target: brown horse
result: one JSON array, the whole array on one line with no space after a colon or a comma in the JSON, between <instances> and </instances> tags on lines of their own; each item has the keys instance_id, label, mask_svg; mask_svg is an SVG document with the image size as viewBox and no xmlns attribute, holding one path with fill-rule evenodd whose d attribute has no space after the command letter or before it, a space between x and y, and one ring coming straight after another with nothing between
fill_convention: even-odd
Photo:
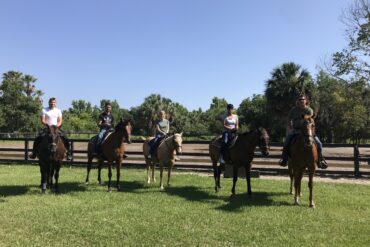
<instances>
[{"instance_id":1,"label":"brown horse","mask_svg":"<svg viewBox=\"0 0 370 247\"><path fill-rule=\"evenodd\" d=\"M254 155L254 151L257 145L258 145L261 151L264 156L269 156L269 137L267 131L263 128L258 129L250 132L246 132L238 135L238 137L234 145L229 151L229 159L226 160L227 163L233 166L233 181L232 194L235 194L235 187L238 177L238 170L241 166L245 168L247 184L248 194L250 195L252 194L250 182L251 163L253 159ZM209 153L212 161L214 173L215 185L215 191L218 192L221 187L220 184L221 167L217 166L220 154L220 145L216 144L220 142L220 136L212 140L209 146Z\"/></svg>"},{"instance_id":2,"label":"brown horse","mask_svg":"<svg viewBox=\"0 0 370 247\"><path fill-rule=\"evenodd\" d=\"M299 202L301 191L301 181L305 170L307 169L309 174L309 180L308 184L309 190L309 206L314 208L315 206L313 199L313 178L316 167L316 164L318 160L318 156L317 147L314 140L314 132L315 126L314 119L310 117L306 117L303 122L302 131L292 142L290 148L290 152L291 156L288 163L289 165L289 171L294 177L291 176L291 188L294 179L295 196L295 204L299 204Z\"/></svg>"},{"instance_id":3,"label":"brown horse","mask_svg":"<svg viewBox=\"0 0 370 247\"><path fill-rule=\"evenodd\" d=\"M55 192L58 193L59 191L59 186L58 182L59 178L59 172L61 167L62 161L65 155L66 150L62 139L59 134L59 130L57 126L49 126L45 135L40 144L38 154L41 177L41 192L45 194L47 186L52 188L53 184L53 175L55 179Z\"/></svg>"},{"instance_id":4,"label":"brown horse","mask_svg":"<svg viewBox=\"0 0 370 247\"><path fill-rule=\"evenodd\" d=\"M114 160L116 165L117 178L116 185L118 192L120 189L120 171L121 165L125 151L124 141L131 143L131 131L132 127L131 124L131 120L121 118L120 122L115 126L114 132L110 134L102 144L101 152L98 157L98 177L99 185L102 185L101 178L101 171L104 160L107 160L108 164L108 179L109 177L108 186L108 193L111 189L112 167ZM88 145L88 162L87 171L86 184L90 183L89 182L89 175L91 168L92 164L94 147L94 139L97 136L94 136L90 141Z\"/></svg>"},{"instance_id":5,"label":"brown horse","mask_svg":"<svg viewBox=\"0 0 370 247\"><path fill-rule=\"evenodd\" d=\"M145 158L147 169L147 182L150 183L151 181L155 182L154 171L154 166L159 163L160 169L160 188L163 189L163 170L164 166L168 166L168 175L167 186L170 187L170 183L171 171L174 165L175 161L175 154L177 153L182 154L182 133L175 133L175 134L167 138L161 143L157 149L157 154L152 156L152 160L148 158L150 147L148 143L153 139L153 137L146 139L143 145L143 153ZM152 172L151 174L152 176L150 179L150 168Z\"/></svg>"}]
</instances>

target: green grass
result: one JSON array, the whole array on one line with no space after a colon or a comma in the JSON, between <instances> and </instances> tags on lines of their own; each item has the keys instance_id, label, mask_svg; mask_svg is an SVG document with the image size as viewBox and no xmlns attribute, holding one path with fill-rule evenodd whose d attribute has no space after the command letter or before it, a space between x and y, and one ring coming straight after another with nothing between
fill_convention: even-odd
<instances>
[{"instance_id":1,"label":"green grass","mask_svg":"<svg viewBox=\"0 0 370 247\"><path fill-rule=\"evenodd\" d=\"M288 194L288 181L277 181L258 179L252 179L253 197L246 196L245 180L239 180L237 187L237 195L230 198L231 179L222 179L223 188L219 194L214 193L212 177L204 177L183 173L173 174L172 187L163 191L159 190L158 182L153 185L146 185L144 170L123 168L122 192L106 193L106 186L98 186L96 182L96 169L91 172L91 184L87 187L83 184L86 169L62 167L60 179L61 192L59 196L49 192L45 195L41 195L38 187L40 178L38 166L0 165L0 246L171 246L368 246L370 242L370 187L365 185L354 185L315 183L315 195L316 209L308 209L307 186L305 181L301 206L294 206L292 196ZM107 181L107 171L103 170L103 179Z\"/></svg>"}]
</instances>

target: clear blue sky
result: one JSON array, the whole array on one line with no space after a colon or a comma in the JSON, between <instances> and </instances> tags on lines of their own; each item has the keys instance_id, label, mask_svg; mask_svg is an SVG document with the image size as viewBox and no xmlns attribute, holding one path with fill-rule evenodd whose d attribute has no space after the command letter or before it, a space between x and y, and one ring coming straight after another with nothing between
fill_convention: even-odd
<instances>
[{"instance_id":1,"label":"clear blue sky","mask_svg":"<svg viewBox=\"0 0 370 247\"><path fill-rule=\"evenodd\" d=\"M317 66L325 56L342 49L345 45L344 26L339 19L341 13L349 4L351 0L165 0L106 0L65 0L61 1L39 0L0 0L0 74L10 70L15 70L38 77L37 87L45 93L44 102L51 96L57 97L59 108L66 109L70 106L72 100L83 99L98 105L100 99L117 99L121 107L128 108L139 105L150 94L157 93L183 105L190 110L199 108L208 109L213 96L221 97L237 106L245 98L264 92L265 84L273 68L283 63L292 61L301 65L315 75Z\"/></svg>"}]
</instances>

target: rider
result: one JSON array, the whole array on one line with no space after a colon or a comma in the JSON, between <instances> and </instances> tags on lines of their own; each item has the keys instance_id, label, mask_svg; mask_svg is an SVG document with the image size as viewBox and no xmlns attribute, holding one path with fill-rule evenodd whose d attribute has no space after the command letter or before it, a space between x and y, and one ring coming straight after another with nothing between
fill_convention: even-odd
<instances>
[{"instance_id":1,"label":"rider","mask_svg":"<svg viewBox=\"0 0 370 247\"><path fill-rule=\"evenodd\" d=\"M220 163L224 164L225 162L224 158L227 150L229 140L231 140L235 136L239 126L238 116L234 113L235 110L233 105L228 103L227 108L227 114L223 121L224 130L222 136L222 143L221 148Z\"/></svg>"},{"instance_id":2,"label":"rider","mask_svg":"<svg viewBox=\"0 0 370 247\"><path fill-rule=\"evenodd\" d=\"M112 107L111 103L107 102L105 105L105 110L99 116L97 124L100 129L97 139L95 147L95 152L98 153L100 152L100 147L104 137L107 131L109 131L113 128L114 124L114 118L112 114Z\"/></svg>"},{"instance_id":3,"label":"rider","mask_svg":"<svg viewBox=\"0 0 370 247\"><path fill-rule=\"evenodd\" d=\"M301 132L302 122L302 116L306 116L313 117L313 110L308 105L307 99L304 95L300 95L297 99L296 106L291 109L288 116L288 124L287 129L288 129L286 138L284 143L282 155L282 160L279 161L280 166L286 166L288 161L288 151L290 144L293 139L293 137ZM317 146L318 156L319 160L318 165L319 168L326 169L328 166L322 154L322 144L318 137L315 134L314 139Z\"/></svg>"},{"instance_id":4,"label":"rider","mask_svg":"<svg viewBox=\"0 0 370 247\"><path fill-rule=\"evenodd\" d=\"M148 158L151 159L162 140L166 137L169 132L170 127L169 124L170 124L168 120L165 117L166 114L164 110L161 110L158 114L158 118L160 118L156 121L155 128L155 136L153 140L151 146L150 144L150 149ZM180 159L176 156L175 155L175 160L179 160Z\"/></svg>"},{"instance_id":5,"label":"rider","mask_svg":"<svg viewBox=\"0 0 370 247\"><path fill-rule=\"evenodd\" d=\"M61 129L62 122L62 114L61 110L56 107L56 97L55 99L54 97L49 99L48 104L49 102L49 107L44 108L42 111L41 117L40 119L42 124L46 126L37 136L34 141L32 154L30 156L31 159L35 159L38 151L39 146L43 138L46 134L49 127L53 125L58 127L59 129L59 134L62 139L66 149L67 149L67 155L66 159L71 161L72 157L70 149L70 143L67 137Z\"/></svg>"}]
</instances>

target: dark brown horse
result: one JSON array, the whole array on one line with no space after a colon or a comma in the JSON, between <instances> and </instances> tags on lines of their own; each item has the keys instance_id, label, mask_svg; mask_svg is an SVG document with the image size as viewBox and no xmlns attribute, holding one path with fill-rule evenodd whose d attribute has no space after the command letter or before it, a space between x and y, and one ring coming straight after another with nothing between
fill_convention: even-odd
<instances>
[{"instance_id":1,"label":"dark brown horse","mask_svg":"<svg viewBox=\"0 0 370 247\"><path fill-rule=\"evenodd\" d=\"M267 131L263 128L256 129L257 130L240 134L233 147L229 151L230 158L225 161L229 164L233 166L233 181L232 194L235 194L235 187L238 177L238 170L241 166L245 168L247 184L248 194L250 195L252 194L250 182L251 163L253 159L254 155L254 151L257 145L258 145L261 151L264 156L268 156L269 152L269 137ZM220 154L220 148L217 144L219 137L210 142L209 149L209 153L212 161L214 173L215 185L215 191L218 192L221 187L220 184L221 167L217 166Z\"/></svg>"},{"instance_id":2,"label":"dark brown horse","mask_svg":"<svg viewBox=\"0 0 370 247\"><path fill-rule=\"evenodd\" d=\"M38 155L41 177L41 185L42 193L45 193L47 186L52 188L53 184L53 175L55 179L55 192L58 193L59 191L59 186L58 182L59 178L59 173L63 158L64 158L66 150L62 139L59 134L59 130L57 126L51 126L47 128L47 132L40 144Z\"/></svg>"},{"instance_id":3,"label":"dark brown horse","mask_svg":"<svg viewBox=\"0 0 370 247\"><path fill-rule=\"evenodd\" d=\"M309 189L309 207L315 207L313 200L313 178L316 167L316 164L318 160L318 156L317 147L314 140L314 132L315 126L314 119L310 117L305 117L302 128L302 133L297 136L292 142L290 148L290 152L291 156L288 163L289 165L289 171L291 178L291 188L294 179L295 199L295 204L299 204L299 202L301 191L301 181L305 170L308 169L309 179L308 185Z\"/></svg>"},{"instance_id":4,"label":"dark brown horse","mask_svg":"<svg viewBox=\"0 0 370 247\"><path fill-rule=\"evenodd\" d=\"M98 180L100 185L102 184L101 179L101 171L104 160L107 160L108 164L108 179L109 177L108 186L108 193L111 189L112 165L115 160L117 175L116 185L118 192L120 189L120 171L121 165L125 152L125 148L124 141L131 144L131 131L132 127L131 124L131 120L121 118L120 122L115 126L114 132L110 134L107 138L102 144L101 153L98 157ZM96 136L90 140L88 147L88 162L87 171L86 184L90 183L89 182L89 175L91 168L92 164L94 147L94 143L93 141Z\"/></svg>"}]
</instances>

